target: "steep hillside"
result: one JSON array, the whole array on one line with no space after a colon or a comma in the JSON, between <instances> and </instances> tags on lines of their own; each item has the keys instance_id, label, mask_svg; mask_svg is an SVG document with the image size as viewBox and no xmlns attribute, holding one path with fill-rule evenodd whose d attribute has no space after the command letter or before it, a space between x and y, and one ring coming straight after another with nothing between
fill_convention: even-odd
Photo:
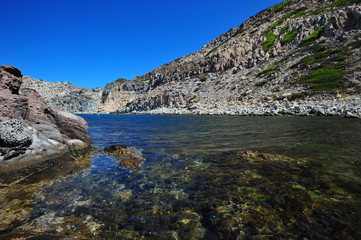
<instances>
[{"instance_id":1,"label":"steep hillside","mask_svg":"<svg viewBox=\"0 0 361 240\"><path fill-rule=\"evenodd\" d=\"M361 40L361 0L287 0L257 14L239 26L232 29L210 42L200 50L159 67L139 78L131 81L146 82L150 89L117 112L191 113L206 114L210 113L251 114L271 115L282 114L308 114L312 113L336 115L351 114L360 115L361 71L360 52Z\"/></svg>"},{"instance_id":2,"label":"steep hillside","mask_svg":"<svg viewBox=\"0 0 361 240\"><path fill-rule=\"evenodd\" d=\"M161 66L140 77L130 80L120 79L106 85L105 89L96 89L88 90L72 86L66 82L46 84L25 78L23 87L34 88L51 104L70 112L105 113L143 112L152 113L195 114L277 115L307 115L311 114L332 115L361 116L361 0L287 0L258 13L242 24L221 35L204 46L198 51Z\"/></svg>"}]
</instances>

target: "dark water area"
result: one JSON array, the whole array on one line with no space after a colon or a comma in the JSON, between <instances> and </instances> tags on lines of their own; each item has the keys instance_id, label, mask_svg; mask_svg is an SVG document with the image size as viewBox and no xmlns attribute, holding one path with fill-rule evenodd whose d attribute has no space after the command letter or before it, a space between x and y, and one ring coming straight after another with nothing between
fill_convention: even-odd
<instances>
[{"instance_id":1,"label":"dark water area","mask_svg":"<svg viewBox=\"0 0 361 240\"><path fill-rule=\"evenodd\" d=\"M97 150L90 155L39 172L16 184L0 188L0 238L9 239L62 239L68 237L79 239L361 239L361 123L360 119L285 117L182 116L150 115L82 115L88 122L92 144ZM142 153L144 161L138 168L121 167L119 158L105 154L99 150L110 145L123 145L137 149Z\"/></svg>"}]
</instances>

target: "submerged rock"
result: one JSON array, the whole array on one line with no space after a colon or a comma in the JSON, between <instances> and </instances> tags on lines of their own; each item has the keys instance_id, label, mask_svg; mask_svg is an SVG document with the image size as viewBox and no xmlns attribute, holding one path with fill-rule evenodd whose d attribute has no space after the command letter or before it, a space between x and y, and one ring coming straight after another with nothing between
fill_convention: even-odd
<instances>
[{"instance_id":1,"label":"submerged rock","mask_svg":"<svg viewBox=\"0 0 361 240\"><path fill-rule=\"evenodd\" d=\"M143 158L141 152L137 149L120 145L113 145L104 148L103 152L110 155L121 158L120 165L120 166L133 168L138 166L143 162Z\"/></svg>"}]
</instances>

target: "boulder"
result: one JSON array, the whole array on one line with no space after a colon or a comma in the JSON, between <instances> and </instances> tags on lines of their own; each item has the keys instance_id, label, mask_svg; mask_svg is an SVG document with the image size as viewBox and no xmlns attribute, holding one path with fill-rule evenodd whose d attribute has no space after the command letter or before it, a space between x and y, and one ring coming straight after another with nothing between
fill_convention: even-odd
<instances>
[{"instance_id":1,"label":"boulder","mask_svg":"<svg viewBox=\"0 0 361 240\"><path fill-rule=\"evenodd\" d=\"M34 90L20 88L22 81L22 73L17 69L10 66L0 66L0 152L0 173L9 172L31 167L55 158L86 149L90 143L90 138L87 133L88 127L86 121L80 117L70 113L62 111L55 107L49 107L42 97Z\"/></svg>"},{"instance_id":2,"label":"boulder","mask_svg":"<svg viewBox=\"0 0 361 240\"><path fill-rule=\"evenodd\" d=\"M22 122L16 119L12 119L14 120L3 121L5 122L0 122L0 146L3 147L19 147L30 146L32 142L31 134L29 130L24 126Z\"/></svg>"}]
</instances>

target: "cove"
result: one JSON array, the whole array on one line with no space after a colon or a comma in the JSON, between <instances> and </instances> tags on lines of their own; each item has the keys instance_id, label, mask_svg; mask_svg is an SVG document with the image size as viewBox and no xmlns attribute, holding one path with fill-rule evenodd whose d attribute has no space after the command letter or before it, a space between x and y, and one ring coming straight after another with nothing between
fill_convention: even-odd
<instances>
[{"instance_id":1,"label":"cove","mask_svg":"<svg viewBox=\"0 0 361 240\"><path fill-rule=\"evenodd\" d=\"M0 187L0 239L117 239L361 239L361 210L359 206L361 198L361 147L361 123L360 119L287 117L183 116L155 115L81 115L89 123L89 132L95 151L87 156L81 156L41 170L16 183ZM122 145L140 150L144 161L139 167L129 168L119 165L119 158L105 154L101 149L111 145Z\"/></svg>"}]
</instances>

